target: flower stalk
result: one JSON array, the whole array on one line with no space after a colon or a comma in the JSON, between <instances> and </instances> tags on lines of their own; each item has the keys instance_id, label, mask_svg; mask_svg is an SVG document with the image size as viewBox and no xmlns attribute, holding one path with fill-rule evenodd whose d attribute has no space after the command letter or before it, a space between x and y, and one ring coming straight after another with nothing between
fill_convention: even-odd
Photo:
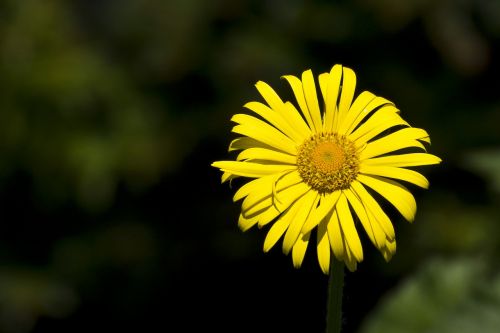
<instances>
[{"instance_id":1,"label":"flower stalk","mask_svg":"<svg viewBox=\"0 0 500 333\"><path fill-rule=\"evenodd\" d=\"M344 280L344 263L339 261L332 257L330 267L330 271L328 285L327 315L326 318L326 333L340 333L342 324L342 303Z\"/></svg>"}]
</instances>

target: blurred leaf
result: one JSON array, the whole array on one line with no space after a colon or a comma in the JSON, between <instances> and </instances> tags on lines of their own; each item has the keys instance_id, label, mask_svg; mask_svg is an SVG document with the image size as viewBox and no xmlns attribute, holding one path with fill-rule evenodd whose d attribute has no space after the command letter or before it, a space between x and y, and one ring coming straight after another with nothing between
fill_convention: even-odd
<instances>
[{"instance_id":1,"label":"blurred leaf","mask_svg":"<svg viewBox=\"0 0 500 333\"><path fill-rule=\"evenodd\" d=\"M414 332L441 333L456 332L473 333L477 332L488 333L498 332L500 325L500 273L490 279L487 274L486 264L483 260L475 258L461 258L453 260L435 259L431 260L392 292L384 297L376 308L363 324L359 333L397 333L401 332L410 333Z\"/></svg>"},{"instance_id":2,"label":"blurred leaf","mask_svg":"<svg viewBox=\"0 0 500 333\"><path fill-rule=\"evenodd\" d=\"M86 27L65 1L56 1L41 5L38 1L28 0L20 2L12 2L0 21L0 36L4 42L0 46L0 153L11 158L0 158L0 174L6 178L10 176L9 171L22 168L32 175L37 191L43 194L40 199L57 206L60 200L74 200L84 209L94 212L104 211L113 203L118 185L122 182L133 191L146 189L166 173L174 171L189 149L191 138L198 136L200 132L183 130L178 124L183 119L174 121L167 105L161 98L142 91L137 81L132 77L127 67L109 60L103 49L92 43L83 42ZM184 140L178 140L181 131ZM154 12L154 6L147 9Z\"/></svg>"},{"instance_id":3,"label":"blurred leaf","mask_svg":"<svg viewBox=\"0 0 500 333\"><path fill-rule=\"evenodd\" d=\"M480 173L484 175L489 179L492 189L500 193L500 148L490 148L490 149L474 151L466 154L464 160L465 158L465 165L472 169L472 170Z\"/></svg>"},{"instance_id":4,"label":"blurred leaf","mask_svg":"<svg viewBox=\"0 0 500 333\"><path fill-rule=\"evenodd\" d=\"M412 228L410 236L411 238L411 243L419 248L433 252L437 250L446 253L461 253L479 251L484 251L493 248L499 244L499 237L496 236L500 230L497 221L497 210L490 206L465 204L452 195L444 196L433 194L428 196L422 205L425 209L420 212L419 218L419 223Z\"/></svg>"},{"instance_id":5,"label":"blurred leaf","mask_svg":"<svg viewBox=\"0 0 500 333\"><path fill-rule=\"evenodd\" d=\"M20 333L29 332L40 317L62 318L68 315L74 311L78 303L78 298L74 290L70 287L54 278L48 274L31 269L13 268L0 270L0 331L7 333Z\"/></svg>"}]
</instances>

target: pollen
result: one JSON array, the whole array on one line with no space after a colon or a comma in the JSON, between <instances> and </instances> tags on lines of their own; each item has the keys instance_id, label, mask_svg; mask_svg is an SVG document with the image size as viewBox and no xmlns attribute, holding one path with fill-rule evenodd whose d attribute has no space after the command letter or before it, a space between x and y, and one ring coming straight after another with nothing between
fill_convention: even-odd
<instances>
[{"instance_id":1,"label":"pollen","mask_svg":"<svg viewBox=\"0 0 500 333\"><path fill-rule=\"evenodd\" d=\"M348 188L357 175L359 170L359 160L355 145L344 136L332 133L319 133L308 138L298 149L297 164L299 173L305 183L315 190L322 194L332 193L334 191Z\"/></svg>"}]
</instances>

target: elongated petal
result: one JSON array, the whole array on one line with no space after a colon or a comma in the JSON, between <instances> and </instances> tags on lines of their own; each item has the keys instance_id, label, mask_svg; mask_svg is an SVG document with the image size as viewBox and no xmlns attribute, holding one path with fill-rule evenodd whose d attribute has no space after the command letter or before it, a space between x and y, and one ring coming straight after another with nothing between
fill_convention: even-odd
<instances>
[{"instance_id":1,"label":"elongated petal","mask_svg":"<svg viewBox=\"0 0 500 333\"><path fill-rule=\"evenodd\" d=\"M277 242L283 235L289 226L294 217L297 212L297 205L292 205L279 217L277 221L273 224L268 232L264 242L263 249L264 252L268 252Z\"/></svg>"},{"instance_id":2,"label":"elongated petal","mask_svg":"<svg viewBox=\"0 0 500 333\"><path fill-rule=\"evenodd\" d=\"M349 189L344 191L345 194L350 204L353 208L367 234L374 245L379 249L381 249L385 246L386 236L384 232L381 228L376 221L371 221L362 203L355 193Z\"/></svg>"},{"instance_id":3,"label":"elongated petal","mask_svg":"<svg viewBox=\"0 0 500 333\"><path fill-rule=\"evenodd\" d=\"M347 67L343 67L342 84L342 88L339 102L338 115L338 119L334 123L334 128L337 133L339 125L344 121L344 120L351 106L355 91L356 83L356 76L353 70Z\"/></svg>"},{"instance_id":4,"label":"elongated petal","mask_svg":"<svg viewBox=\"0 0 500 333\"><path fill-rule=\"evenodd\" d=\"M249 162L227 161L219 161L217 162L213 162L211 166L221 169L222 171L229 172L236 175L253 178L281 172L288 170L294 169L294 167L289 165L283 165L279 164L275 165L268 165Z\"/></svg>"},{"instance_id":5,"label":"elongated petal","mask_svg":"<svg viewBox=\"0 0 500 333\"><path fill-rule=\"evenodd\" d=\"M221 183L225 183L226 181L230 181L234 179L240 177L229 172L223 172L222 176L221 177Z\"/></svg>"},{"instance_id":6,"label":"elongated petal","mask_svg":"<svg viewBox=\"0 0 500 333\"><path fill-rule=\"evenodd\" d=\"M296 215L290 225L285 235L283 242L283 251L286 255L290 252L299 235L303 225L305 222L312 208L313 202L316 200L317 194L315 191L310 190L295 204L300 206L298 211Z\"/></svg>"},{"instance_id":7,"label":"elongated petal","mask_svg":"<svg viewBox=\"0 0 500 333\"><path fill-rule=\"evenodd\" d=\"M363 260L363 252L359 236L355 227L353 219L347 200L346 195L342 194L337 202L336 209L340 223L343 233L346 237L349 248L356 259L359 262Z\"/></svg>"},{"instance_id":8,"label":"elongated petal","mask_svg":"<svg viewBox=\"0 0 500 333\"><path fill-rule=\"evenodd\" d=\"M305 233L309 232L319 224L322 219L326 217L331 210L334 209L336 203L341 194L341 191L336 191L332 193L322 196L318 207L314 207L312 211L310 216L302 228L302 232Z\"/></svg>"},{"instance_id":9,"label":"elongated petal","mask_svg":"<svg viewBox=\"0 0 500 333\"><path fill-rule=\"evenodd\" d=\"M261 120L246 114L236 114L230 119L235 122L241 125L233 127L233 132L239 133L251 137L289 153L293 155L296 154L296 148L299 143L295 142L290 138L271 125ZM246 129L246 133L243 133L236 130L239 126Z\"/></svg>"},{"instance_id":10,"label":"elongated petal","mask_svg":"<svg viewBox=\"0 0 500 333\"><path fill-rule=\"evenodd\" d=\"M359 181L376 191L392 204L408 221L412 222L414 219L416 211L416 203L414 197L407 188L400 184L389 179L386 179L375 176L369 176L361 174L357 176Z\"/></svg>"},{"instance_id":11,"label":"elongated petal","mask_svg":"<svg viewBox=\"0 0 500 333\"><path fill-rule=\"evenodd\" d=\"M354 122L360 114L360 113L364 112L371 101L372 101L377 97L369 91L364 91L356 98L342 122L338 127L338 133L342 134L346 134L352 126Z\"/></svg>"},{"instance_id":12,"label":"elongated petal","mask_svg":"<svg viewBox=\"0 0 500 333\"><path fill-rule=\"evenodd\" d=\"M415 171L407 169L395 167L385 166L369 165L361 164L359 172L364 174L387 177L391 178L405 181L426 189L428 188L429 184L428 180L421 174Z\"/></svg>"},{"instance_id":13,"label":"elongated petal","mask_svg":"<svg viewBox=\"0 0 500 333\"><path fill-rule=\"evenodd\" d=\"M368 92L362 92L358 97L352 106L348 113L346 118L343 123L343 132L346 134L351 134L358 125L369 115L376 109L386 106L394 106L394 104L382 97L366 94ZM368 104L364 106L362 105L368 100ZM377 110L376 114L377 113L381 110ZM361 100L361 95L363 97Z\"/></svg>"},{"instance_id":14,"label":"elongated petal","mask_svg":"<svg viewBox=\"0 0 500 333\"><path fill-rule=\"evenodd\" d=\"M296 156L295 156L277 151L264 148L250 148L241 152L237 157L237 161L252 160L266 160L272 162L276 162L286 164L296 165Z\"/></svg>"},{"instance_id":15,"label":"elongated petal","mask_svg":"<svg viewBox=\"0 0 500 333\"><path fill-rule=\"evenodd\" d=\"M283 197L281 201L277 201L275 197L269 196L257 202L246 210L242 209L244 216L249 217L257 214L261 214L267 209L273 205L279 211L283 212L299 198L307 192L309 191L309 187L303 183L299 183L283 190L280 194ZM243 204L246 202L244 200Z\"/></svg>"},{"instance_id":16,"label":"elongated petal","mask_svg":"<svg viewBox=\"0 0 500 333\"><path fill-rule=\"evenodd\" d=\"M325 111L324 130L328 132L333 131L334 119L338 118L338 114L337 103L338 97L340 90L342 75L342 65L334 65L329 74L327 85L326 97L325 106Z\"/></svg>"},{"instance_id":17,"label":"elongated petal","mask_svg":"<svg viewBox=\"0 0 500 333\"><path fill-rule=\"evenodd\" d=\"M315 129L314 123L309 111L304 94L302 85L302 81L298 78L291 75L287 75L282 77L287 80L291 87L293 91L300 109L311 131L316 132L316 127Z\"/></svg>"},{"instance_id":18,"label":"elongated petal","mask_svg":"<svg viewBox=\"0 0 500 333\"><path fill-rule=\"evenodd\" d=\"M316 88L313 75L311 70L308 70L302 73L302 80L304 95L310 115L317 133L322 130L322 124L321 113L319 107Z\"/></svg>"},{"instance_id":19,"label":"elongated petal","mask_svg":"<svg viewBox=\"0 0 500 333\"><path fill-rule=\"evenodd\" d=\"M410 147L415 147L423 149L425 152L425 148L422 143L418 140L422 138L428 137L427 131L417 128L405 128L369 143L366 146L360 153L360 160L364 160L370 158L388 153L394 151Z\"/></svg>"},{"instance_id":20,"label":"elongated petal","mask_svg":"<svg viewBox=\"0 0 500 333\"><path fill-rule=\"evenodd\" d=\"M306 138L292 126L290 124L281 114L273 110L267 106L261 103L257 102L250 102L246 104L245 103L244 107L256 113L267 121L299 145ZM285 108L284 104L280 107Z\"/></svg>"},{"instance_id":21,"label":"elongated petal","mask_svg":"<svg viewBox=\"0 0 500 333\"><path fill-rule=\"evenodd\" d=\"M277 149L271 146L249 137L239 137L235 139L230 143L228 151L230 152L238 150L242 150L250 148L254 148L256 147L269 149L278 151Z\"/></svg>"},{"instance_id":22,"label":"elongated petal","mask_svg":"<svg viewBox=\"0 0 500 333\"><path fill-rule=\"evenodd\" d=\"M257 223L260 229L280 215L283 211L278 210L272 201L271 196L269 193L269 188L267 185L272 186L271 184L267 184L263 191L262 190L262 195L259 200L254 202L254 205L259 205L259 209L252 211L251 217L247 218L243 214L241 215L245 220L241 221L244 225L251 224L250 227ZM281 204L287 208L288 208L286 202ZM260 178L253 181L261 180L263 178ZM249 184L247 182L242 188ZM254 193L260 193L258 190ZM240 226L244 232L243 226ZM294 201L291 199L290 203ZM246 192L247 188L244 189Z\"/></svg>"},{"instance_id":23,"label":"elongated petal","mask_svg":"<svg viewBox=\"0 0 500 333\"><path fill-rule=\"evenodd\" d=\"M293 264L295 268L300 268L301 265L306 252L306 251L310 237L310 233L305 233L307 234L301 234L293 247L292 252L292 256Z\"/></svg>"},{"instance_id":24,"label":"elongated petal","mask_svg":"<svg viewBox=\"0 0 500 333\"><path fill-rule=\"evenodd\" d=\"M318 79L323 100L324 104L326 105L327 97L327 90L329 77L329 73L323 73L318 76Z\"/></svg>"},{"instance_id":25,"label":"elongated petal","mask_svg":"<svg viewBox=\"0 0 500 333\"><path fill-rule=\"evenodd\" d=\"M409 127L409 124L400 117L395 107L391 105L387 105L376 112L364 123L359 126L356 130L349 135L349 137L352 141L365 142L369 141L384 131L390 128L397 126L405 126Z\"/></svg>"},{"instance_id":26,"label":"elongated petal","mask_svg":"<svg viewBox=\"0 0 500 333\"><path fill-rule=\"evenodd\" d=\"M262 96L271 108L272 109L277 112L280 112L282 108L284 103L283 102L276 92L266 83L262 81L258 81L255 85L257 89Z\"/></svg>"},{"instance_id":27,"label":"elongated petal","mask_svg":"<svg viewBox=\"0 0 500 333\"><path fill-rule=\"evenodd\" d=\"M345 251L344 262L349 271L354 272L357 268L357 263L358 261L349 245L344 233L342 233L342 237L344 244Z\"/></svg>"},{"instance_id":28,"label":"elongated petal","mask_svg":"<svg viewBox=\"0 0 500 333\"><path fill-rule=\"evenodd\" d=\"M364 161L363 160L363 164L370 165L392 166L395 167L406 167L428 165L437 164L441 162L440 158L434 155L425 153L411 153L407 154L403 154L371 158Z\"/></svg>"},{"instance_id":29,"label":"elongated petal","mask_svg":"<svg viewBox=\"0 0 500 333\"><path fill-rule=\"evenodd\" d=\"M387 240L386 242L386 246L383 251L382 253L384 257L384 259L388 262L396 252L396 240L391 240L393 241Z\"/></svg>"},{"instance_id":30,"label":"elongated petal","mask_svg":"<svg viewBox=\"0 0 500 333\"><path fill-rule=\"evenodd\" d=\"M295 115L290 107L291 103L289 102L284 103L272 88L264 82L261 81L256 84L258 90L272 109L278 113L295 129L304 136L304 138L308 136L310 129L305 123L299 113L295 111ZM301 102L305 107L305 100L301 91L302 97ZM297 81L298 80L301 85L299 78L294 77ZM305 124L306 129L303 128Z\"/></svg>"},{"instance_id":31,"label":"elongated petal","mask_svg":"<svg viewBox=\"0 0 500 333\"><path fill-rule=\"evenodd\" d=\"M250 181L241 186L236 192L233 197L233 201L235 202L242 199L247 196L252 192L265 193L271 193L272 189L272 181L275 179L273 175L268 175L263 177L257 178Z\"/></svg>"},{"instance_id":32,"label":"elongated petal","mask_svg":"<svg viewBox=\"0 0 500 333\"><path fill-rule=\"evenodd\" d=\"M276 217L282 213L283 212L279 210L273 205L269 207L261 213L256 216L258 220L258 227L261 228L273 221Z\"/></svg>"},{"instance_id":33,"label":"elongated petal","mask_svg":"<svg viewBox=\"0 0 500 333\"><path fill-rule=\"evenodd\" d=\"M328 220L324 219L318 226L317 239L317 255L319 264L324 274L328 274L330 266L330 256L331 252L327 230Z\"/></svg>"},{"instance_id":34,"label":"elongated petal","mask_svg":"<svg viewBox=\"0 0 500 333\"><path fill-rule=\"evenodd\" d=\"M359 181L354 181L351 185L351 189L353 190L364 205L366 209L371 212L371 216L376 217L376 220L389 239L395 239L395 233L394 228L391 221L387 215L382 209L379 204Z\"/></svg>"},{"instance_id":35,"label":"elongated petal","mask_svg":"<svg viewBox=\"0 0 500 333\"><path fill-rule=\"evenodd\" d=\"M283 116L288 122L301 136L303 140L309 138L312 134L311 130L304 120L304 119L296 108L292 103L287 101L284 106L283 111Z\"/></svg>"},{"instance_id":36,"label":"elongated petal","mask_svg":"<svg viewBox=\"0 0 500 333\"><path fill-rule=\"evenodd\" d=\"M382 244L380 244L381 238L377 239L377 245L376 245L379 250L383 251L385 245L384 245L388 239L392 240L395 238L393 237L389 237L386 232L382 227L380 222L380 218L372 213L372 211L365 206L365 210L368 217L372 226L377 229L385 235L385 239L382 242ZM392 228L392 224L390 220L389 219L389 222Z\"/></svg>"},{"instance_id":37,"label":"elongated petal","mask_svg":"<svg viewBox=\"0 0 500 333\"><path fill-rule=\"evenodd\" d=\"M294 171L284 175L279 180L277 177L273 177L270 183L266 182L261 185L253 185L254 189L258 189L258 191L252 191L247 195L242 204L242 209L245 214L251 214L251 213L264 208L273 204L286 202L287 197L294 193L291 189L292 187L296 188L299 184L301 189L295 189L299 192L308 187L302 181L298 172ZM273 194L273 185L275 190ZM243 191L248 191L248 189L244 189ZM253 207L259 205L257 208Z\"/></svg>"},{"instance_id":38,"label":"elongated petal","mask_svg":"<svg viewBox=\"0 0 500 333\"><path fill-rule=\"evenodd\" d=\"M258 127L254 127L253 125L238 125L233 127L232 132L247 136L259 141L283 152L293 155L297 155L297 145L293 141L271 126L269 125L266 126L262 125Z\"/></svg>"},{"instance_id":39,"label":"elongated petal","mask_svg":"<svg viewBox=\"0 0 500 333\"><path fill-rule=\"evenodd\" d=\"M238 220L238 225L239 227L242 231L246 231L256 224L257 224L258 220L256 217L249 218L245 218L241 213Z\"/></svg>"},{"instance_id":40,"label":"elongated petal","mask_svg":"<svg viewBox=\"0 0 500 333\"><path fill-rule=\"evenodd\" d=\"M328 220L327 229L330 245L333 252L338 261L344 261L345 251L343 236L340 226L340 221L339 223L337 212L333 211L330 215Z\"/></svg>"}]
</instances>

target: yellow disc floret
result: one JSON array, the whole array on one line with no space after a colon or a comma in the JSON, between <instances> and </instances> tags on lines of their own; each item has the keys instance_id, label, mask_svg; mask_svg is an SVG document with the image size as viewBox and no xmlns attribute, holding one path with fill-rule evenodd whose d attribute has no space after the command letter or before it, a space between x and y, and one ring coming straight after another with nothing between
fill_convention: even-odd
<instances>
[{"instance_id":1,"label":"yellow disc floret","mask_svg":"<svg viewBox=\"0 0 500 333\"><path fill-rule=\"evenodd\" d=\"M298 149L297 164L299 173L303 180L312 188L322 194L331 193L337 190L349 188L350 184L357 176L359 169L359 161L354 144L349 140L343 136L331 133L319 133L306 140Z\"/></svg>"}]
</instances>

